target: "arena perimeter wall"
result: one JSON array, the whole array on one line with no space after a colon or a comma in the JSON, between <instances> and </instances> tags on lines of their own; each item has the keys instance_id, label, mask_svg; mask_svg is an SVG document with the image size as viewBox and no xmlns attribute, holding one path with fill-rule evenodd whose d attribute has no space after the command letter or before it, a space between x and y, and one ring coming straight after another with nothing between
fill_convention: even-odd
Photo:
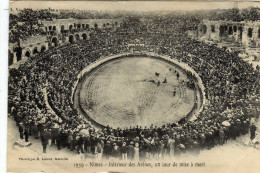
<instances>
[{"instance_id":1,"label":"arena perimeter wall","mask_svg":"<svg viewBox=\"0 0 260 173\"><path fill-rule=\"evenodd\" d=\"M183 118L178 122L185 121L189 120L193 122L202 111L205 104L206 99L205 94L205 88L201 79L197 73L187 64L182 62L180 62L176 59L172 59L170 56L162 55L157 54L149 52L128 52L126 53L125 53L113 55L97 60L91 64L86 67L78 74L77 79L73 86L71 99L72 103L74 103L75 95L77 88L80 87L79 84L82 80L83 79L94 70L100 66L116 59L133 56L145 56L151 58L160 59L176 66L183 72L187 74L189 72L191 73L193 77L195 77L196 82L201 100L200 108L195 107L197 104L195 103L191 111ZM79 102L79 107L81 111L85 114L85 117L89 119L92 123L98 127L104 128L105 126L93 120L89 114L92 114L91 113L83 109ZM199 110L195 113L193 112L197 109ZM80 92L77 93L80 95Z\"/></svg>"}]
</instances>

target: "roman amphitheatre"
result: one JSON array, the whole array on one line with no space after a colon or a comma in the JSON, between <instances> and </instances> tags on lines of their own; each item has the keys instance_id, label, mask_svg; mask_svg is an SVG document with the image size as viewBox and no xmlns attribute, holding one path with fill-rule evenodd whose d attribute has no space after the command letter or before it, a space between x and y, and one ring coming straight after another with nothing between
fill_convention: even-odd
<instances>
[{"instance_id":1,"label":"roman amphitheatre","mask_svg":"<svg viewBox=\"0 0 260 173\"><path fill-rule=\"evenodd\" d=\"M68 156L72 162L77 156L81 163L85 160L98 161L108 161L112 160L137 162L142 161L158 161L175 160L185 161L192 157L198 162L205 162L209 169L213 168L208 165L221 166L225 169L228 162L235 166L245 163L241 157L250 158L248 154L249 150L256 153L259 139L259 120L260 110L259 63L257 56L253 59L249 57L249 53L258 52L260 43L260 32L252 32L252 27L258 27L258 22L247 22L209 21L204 20L205 15L195 12L190 14L169 12L169 14L159 13L151 16L151 13L141 13L134 16L130 13L124 12L124 16L111 17L87 18L84 13L74 19L66 18L75 12L69 12L66 16L63 11L60 19L46 20L42 18L37 19L39 31L35 30L33 35L24 31L24 38L20 38L18 33L13 29L10 33L10 38L8 92L8 142L10 150L14 154L8 159L10 163L33 153L45 157ZM12 28L23 29L31 26L24 27L16 26L17 21L24 21L23 16L14 15L10 23ZM25 9L21 14L42 13L42 11L33 11ZM41 171L38 167L32 171ZM250 51L246 56L243 51ZM240 52L238 45L243 46ZM240 35L240 27L244 34ZM18 172L12 169L8 172Z\"/></svg>"},{"instance_id":2,"label":"roman amphitheatre","mask_svg":"<svg viewBox=\"0 0 260 173\"><path fill-rule=\"evenodd\" d=\"M138 126L148 127L152 124L156 126L161 126L170 123L175 123L187 116L191 116L197 112L202 104L202 97L198 87L192 88L187 87L187 83L191 80L187 76L185 70L180 65L174 64L179 62L168 61L158 56L151 57L147 55L130 55L126 56L118 56L114 58L109 57L97 62L80 73L80 80L75 91L74 100L75 105L84 116L93 120L96 124L106 126L109 121L109 126L116 128L126 128ZM180 76L178 79L177 74Z\"/></svg>"}]
</instances>

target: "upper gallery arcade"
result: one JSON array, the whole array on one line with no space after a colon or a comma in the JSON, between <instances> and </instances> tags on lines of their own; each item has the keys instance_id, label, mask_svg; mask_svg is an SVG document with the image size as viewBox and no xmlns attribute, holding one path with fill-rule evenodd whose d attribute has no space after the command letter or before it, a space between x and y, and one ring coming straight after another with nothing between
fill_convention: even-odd
<instances>
[{"instance_id":1,"label":"upper gallery arcade","mask_svg":"<svg viewBox=\"0 0 260 173\"><path fill-rule=\"evenodd\" d=\"M80 40L85 40L90 39L91 33L96 29L112 29L120 27L122 24L122 19L56 19L51 21L43 20L39 20L37 26L43 30L45 34L41 35L31 36L27 38L22 40L20 39L19 43L9 43L9 56L11 56L8 61L13 60L8 65L15 63L25 57L35 56L38 52L42 52L49 49L50 47L54 47L68 43L74 43Z\"/></svg>"},{"instance_id":2,"label":"upper gallery arcade","mask_svg":"<svg viewBox=\"0 0 260 173\"><path fill-rule=\"evenodd\" d=\"M199 39L203 40L207 40L224 42L239 43L245 46L245 47L256 48L260 48L260 22L258 21L244 21L240 22L224 21L217 21L203 20L198 29L198 35Z\"/></svg>"}]
</instances>

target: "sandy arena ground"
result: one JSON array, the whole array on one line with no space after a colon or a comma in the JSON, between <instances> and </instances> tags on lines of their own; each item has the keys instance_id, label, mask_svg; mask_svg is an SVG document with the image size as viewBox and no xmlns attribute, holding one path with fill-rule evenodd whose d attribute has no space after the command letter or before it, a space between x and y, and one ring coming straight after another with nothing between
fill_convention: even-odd
<instances>
[{"instance_id":1,"label":"sandy arena ground","mask_svg":"<svg viewBox=\"0 0 260 173\"><path fill-rule=\"evenodd\" d=\"M97 122L104 125L108 124L113 127L127 127L139 125L144 126L149 126L152 124L160 126L169 123L178 121L189 113L194 105L194 99L195 91L181 85L181 81L188 81L187 76L174 66L171 64L161 60L147 57L132 57L130 58L122 58L114 60L100 66L89 74L82 82L80 92L80 103L85 112L87 112L90 117ZM181 75L178 81L176 76L177 72ZM173 97L173 91L176 87L176 95ZM168 83L162 83L166 77ZM155 72L159 73L160 75L156 77ZM158 81L160 81L160 85L158 87ZM153 79L156 83L152 82Z\"/></svg>"}]
</instances>

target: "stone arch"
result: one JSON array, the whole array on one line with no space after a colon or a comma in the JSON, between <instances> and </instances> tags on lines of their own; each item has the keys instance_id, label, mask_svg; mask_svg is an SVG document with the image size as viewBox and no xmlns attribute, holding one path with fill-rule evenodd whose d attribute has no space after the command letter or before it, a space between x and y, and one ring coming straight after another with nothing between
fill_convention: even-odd
<instances>
[{"instance_id":1,"label":"stone arch","mask_svg":"<svg viewBox=\"0 0 260 173\"><path fill-rule=\"evenodd\" d=\"M85 28L85 24L82 24L82 28Z\"/></svg>"},{"instance_id":2,"label":"stone arch","mask_svg":"<svg viewBox=\"0 0 260 173\"><path fill-rule=\"evenodd\" d=\"M113 29L115 25L114 24L113 22L112 25Z\"/></svg>"},{"instance_id":3,"label":"stone arch","mask_svg":"<svg viewBox=\"0 0 260 173\"><path fill-rule=\"evenodd\" d=\"M53 46L56 47L58 46L58 41L57 37L53 37L51 40Z\"/></svg>"},{"instance_id":4,"label":"stone arch","mask_svg":"<svg viewBox=\"0 0 260 173\"><path fill-rule=\"evenodd\" d=\"M80 39L79 34L76 34L75 37L76 41L78 41Z\"/></svg>"},{"instance_id":5,"label":"stone arch","mask_svg":"<svg viewBox=\"0 0 260 173\"><path fill-rule=\"evenodd\" d=\"M211 32L213 32L214 34L215 30L215 25L211 25Z\"/></svg>"},{"instance_id":6,"label":"stone arch","mask_svg":"<svg viewBox=\"0 0 260 173\"><path fill-rule=\"evenodd\" d=\"M228 31L229 36L230 35L233 34L233 27L231 26L229 26Z\"/></svg>"},{"instance_id":7,"label":"stone arch","mask_svg":"<svg viewBox=\"0 0 260 173\"><path fill-rule=\"evenodd\" d=\"M111 24L107 23L106 22L106 26L109 26Z\"/></svg>"},{"instance_id":8,"label":"stone arch","mask_svg":"<svg viewBox=\"0 0 260 173\"><path fill-rule=\"evenodd\" d=\"M237 32L237 26L234 26L233 28L233 32Z\"/></svg>"},{"instance_id":9,"label":"stone arch","mask_svg":"<svg viewBox=\"0 0 260 173\"><path fill-rule=\"evenodd\" d=\"M77 26L76 22L75 24L74 22L74 28L78 27Z\"/></svg>"},{"instance_id":10,"label":"stone arch","mask_svg":"<svg viewBox=\"0 0 260 173\"><path fill-rule=\"evenodd\" d=\"M69 30L72 30L73 29L73 25L69 25Z\"/></svg>"},{"instance_id":11,"label":"stone arch","mask_svg":"<svg viewBox=\"0 0 260 173\"><path fill-rule=\"evenodd\" d=\"M104 24L103 22L103 28L107 27L106 26L105 22Z\"/></svg>"},{"instance_id":12,"label":"stone arch","mask_svg":"<svg viewBox=\"0 0 260 173\"><path fill-rule=\"evenodd\" d=\"M25 57L28 57L28 59L31 55L31 53L28 49L25 53Z\"/></svg>"},{"instance_id":13,"label":"stone arch","mask_svg":"<svg viewBox=\"0 0 260 173\"><path fill-rule=\"evenodd\" d=\"M37 54L38 52L38 50L36 46L34 49L33 47L33 54Z\"/></svg>"},{"instance_id":14,"label":"stone arch","mask_svg":"<svg viewBox=\"0 0 260 173\"><path fill-rule=\"evenodd\" d=\"M118 26L118 22L115 22L115 26Z\"/></svg>"},{"instance_id":15,"label":"stone arch","mask_svg":"<svg viewBox=\"0 0 260 173\"><path fill-rule=\"evenodd\" d=\"M87 40L87 35L88 34L84 33L83 32L82 37L83 40Z\"/></svg>"},{"instance_id":16,"label":"stone arch","mask_svg":"<svg viewBox=\"0 0 260 173\"><path fill-rule=\"evenodd\" d=\"M241 26L239 27L238 28L238 33L239 39L242 39L243 32L243 28Z\"/></svg>"},{"instance_id":17,"label":"stone arch","mask_svg":"<svg viewBox=\"0 0 260 173\"><path fill-rule=\"evenodd\" d=\"M252 28L248 28L248 30L247 34L249 38L252 38L253 33L253 29Z\"/></svg>"},{"instance_id":18,"label":"stone arch","mask_svg":"<svg viewBox=\"0 0 260 173\"><path fill-rule=\"evenodd\" d=\"M89 29L89 24L86 24L86 29Z\"/></svg>"},{"instance_id":19,"label":"stone arch","mask_svg":"<svg viewBox=\"0 0 260 173\"><path fill-rule=\"evenodd\" d=\"M260 26L258 29L258 38L260 38Z\"/></svg>"},{"instance_id":20,"label":"stone arch","mask_svg":"<svg viewBox=\"0 0 260 173\"><path fill-rule=\"evenodd\" d=\"M223 25L220 25L219 32L220 36L222 36L223 35L225 30Z\"/></svg>"},{"instance_id":21,"label":"stone arch","mask_svg":"<svg viewBox=\"0 0 260 173\"><path fill-rule=\"evenodd\" d=\"M56 31L56 26L53 26L53 31Z\"/></svg>"},{"instance_id":22,"label":"stone arch","mask_svg":"<svg viewBox=\"0 0 260 173\"><path fill-rule=\"evenodd\" d=\"M81 28L81 24L77 24L77 28L80 29Z\"/></svg>"},{"instance_id":23,"label":"stone arch","mask_svg":"<svg viewBox=\"0 0 260 173\"><path fill-rule=\"evenodd\" d=\"M70 35L69 37L69 41L70 43L74 43L74 35Z\"/></svg>"},{"instance_id":24,"label":"stone arch","mask_svg":"<svg viewBox=\"0 0 260 173\"><path fill-rule=\"evenodd\" d=\"M52 26L48 26L49 31L51 31L52 30Z\"/></svg>"},{"instance_id":25,"label":"stone arch","mask_svg":"<svg viewBox=\"0 0 260 173\"><path fill-rule=\"evenodd\" d=\"M42 45L41 48L41 50L39 51L44 52L46 50L46 46L44 45Z\"/></svg>"},{"instance_id":26,"label":"stone arch","mask_svg":"<svg viewBox=\"0 0 260 173\"><path fill-rule=\"evenodd\" d=\"M227 31L228 30L228 26L226 25L224 25L224 31Z\"/></svg>"},{"instance_id":27,"label":"stone arch","mask_svg":"<svg viewBox=\"0 0 260 173\"><path fill-rule=\"evenodd\" d=\"M98 24L95 23L94 26L95 30L96 29L98 28Z\"/></svg>"},{"instance_id":28,"label":"stone arch","mask_svg":"<svg viewBox=\"0 0 260 173\"><path fill-rule=\"evenodd\" d=\"M203 25L202 28L202 33L205 34L206 34L207 30L207 26L205 25Z\"/></svg>"},{"instance_id":29,"label":"stone arch","mask_svg":"<svg viewBox=\"0 0 260 173\"><path fill-rule=\"evenodd\" d=\"M8 64L9 66L13 64L14 60L14 55L9 49L8 52Z\"/></svg>"},{"instance_id":30,"label":"stone arch","mask_svg":"<svg viewBox=\"0 0 260 173\"><path fill-rule=\"evenodd\" d=\"M22 58L22 49L20 47L16 48L16 49L15 53L16 51L17 62L21 60Z\"/></svg>"}]
</instances>

